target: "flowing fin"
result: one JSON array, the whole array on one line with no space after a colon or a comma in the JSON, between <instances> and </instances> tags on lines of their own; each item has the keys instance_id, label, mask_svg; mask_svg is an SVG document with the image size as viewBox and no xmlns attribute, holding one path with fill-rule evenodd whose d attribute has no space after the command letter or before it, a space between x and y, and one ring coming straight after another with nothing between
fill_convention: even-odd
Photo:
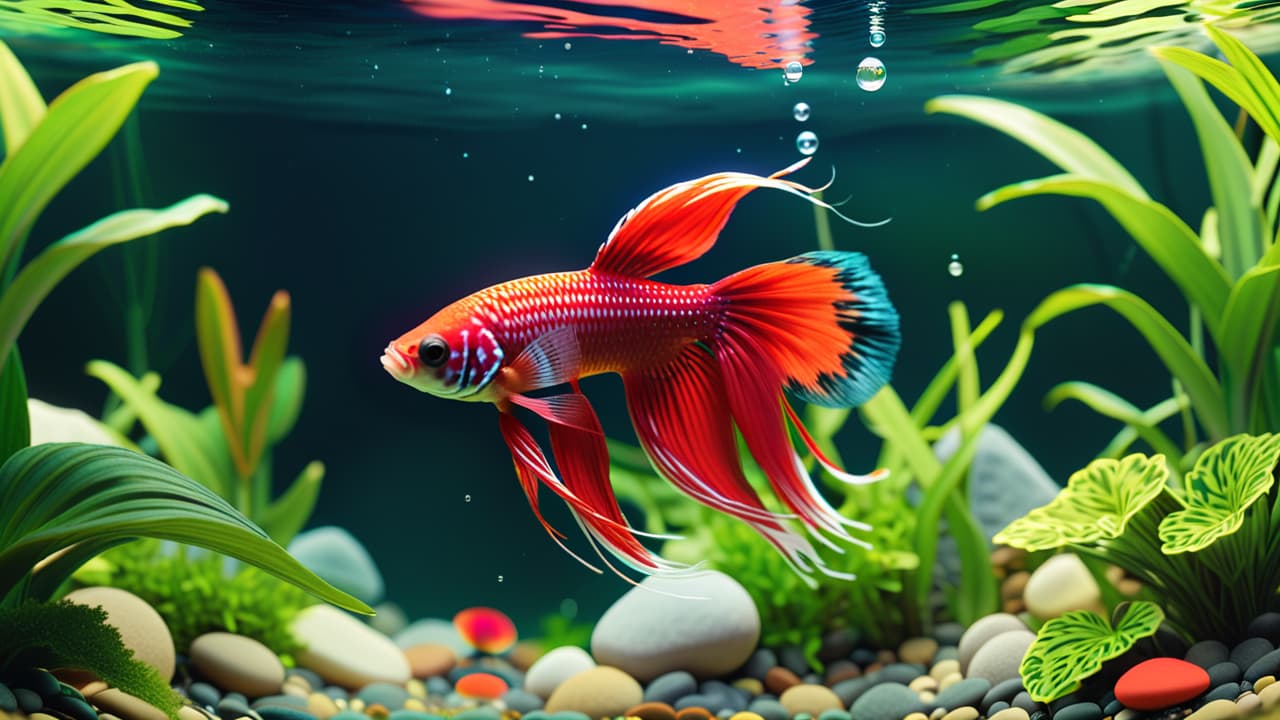
<instances>
[{"instance_id":1,"label":"flowing fin","mask_svg":"<svg viewBox=\"0 0 1280 720\"><path fill-rule=\"evenodd\" d=\"M867 475L860 475L849 473L838 466L826 457L819 447L790 404L784 398L783 402L786 413L792 425L797 431L808 450L818 463L831 475L842 482L855 485L867 484L880 481L888 477L889 471L885 468L878 469Z\"/></svg>"},{"instance_id":2,"label":"flowing fin","mask_svg":"<svg viewBox=\"0 0 1280 720\"><path fill-rule=\"evenodd\" d=\"M571 327L563 326L543 334L527 345L508 367L502 371L501 382L510 393L522 393L576 381L579 376L581 360L579 343L575 332Z\"/></svg>"},{"instance_id":3,"label":"flowing fin","mask_svg":"<svg viewBox=\"0 0 1280 720\"><path fill-rule=\"evenodd\" d=\"M546 397L533 398L513 392L508 397L511 402L532 411L550 423L567 426L588 432L600 432L598 421L589 403L583 395L577 392L570 392Z\"/></svg>"},{"instance_id":4,"label":"flowing fin","mask_svg":"<svg viewBox=\"0 0 1280 720\"><path fill-rule=\"evenodd\" d=\"M757 188L771 188L791 193L829 210L847 222L859 225L877 225L883 223L860 223L845 216L828 204L812 196L816 189L780 178L803 167L811 158L806 158L768 177L736 172L717 173L671 186L650 196L620 219L599 251L591 267L594 271L637 277L646 277L689 262L701 256L712 247L737 203L746 195Z\"/></svg>"},{"instance_id":5,"label":"flowing fin","mask_svg":"<svg viewBox=\"0 0 1280 720\"><path fill-rule=\"evenodd\" d=\"M787 520L795 516L770 512L764 507L743 474L731 425L729 405L723 380L710 353L692 344L675 360L662 367L624 375L628 407L639 439L655 468L675 486L703 504L747 522L780 551L796 572L811 586L817 586L810 574L815 570L836 578L848 579L852 576L829 569L822 561L806 537L791 529Z\"/></svg>"}]
</instances>

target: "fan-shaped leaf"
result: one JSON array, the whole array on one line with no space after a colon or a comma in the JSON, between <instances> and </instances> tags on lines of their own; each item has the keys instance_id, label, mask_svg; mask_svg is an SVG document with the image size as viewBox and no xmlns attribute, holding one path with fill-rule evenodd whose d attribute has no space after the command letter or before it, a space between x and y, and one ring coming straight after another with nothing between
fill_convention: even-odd
<instances>
[{"instance_id":1,"label":"fan-shaped leaf","mask_svg":"<svg viewBox=\"0 0 1280 720\"><path fill-rule=\"evenodd\" d=\"M1254 502L1270 490L1274 482L1273 471L1280 459L1280 435L1251 436L1242 434L1227 438L1206 450L1186 477L1183 498L1186 509L1171 513L1160 523L1159 534L1165 554L1174 554L1201 550L1220 538L1235 532L1240 528L1245 513Z\"/></svg>"},{"instance_id":2,"label":"fan-shaped leaf","mask_svg":"<svg viewBox=\"0 0 1280 720\"><path fill-rule=\"evenodd\" d=\"M1078 689L1082 680L1098 672L1106 661L1126 652L1137 640L1154 634L1164 618L1164 612L1152 602L1134 601L1115 629L1102 617L1091 611L1072 611L1046 622L1022 660L1019 671L1029 695L1038 702L1050 702Z\"/></svg>"},{"instance_id":3,"label":"fan-shaped leaf","mask_svg":"<svg viewBox=\"0 0 1280 720\"><path fill-rule=\"evenodd\" d=\"M997 533L992 541L1032 551L1055 548L1070 544L1083 544L1121 536L1128 521L1163 491L1168 474L1163 455L1149 457L1139 454L1132 454L1120 460L1099 458L1071 476L1067 486L1049 504L1033 510Z\"/></svg>"}]
</instances>

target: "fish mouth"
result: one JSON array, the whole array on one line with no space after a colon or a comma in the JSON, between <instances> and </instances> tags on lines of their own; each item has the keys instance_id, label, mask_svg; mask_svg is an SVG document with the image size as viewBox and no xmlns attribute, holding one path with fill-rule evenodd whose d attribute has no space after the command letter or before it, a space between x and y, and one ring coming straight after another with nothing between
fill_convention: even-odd
<instances>
[{"instance_id":1,"label":"fish mouth","mask_svg":"<svg viewBox=\"0 0 1280 720\"><path fill-rule=\"evenodd\" d=\"M380 359L382 365L386 371L398 380L406 380L412 373L412 366L404 355L392 345L388 345Z\"/></svg>"}]
</instances>

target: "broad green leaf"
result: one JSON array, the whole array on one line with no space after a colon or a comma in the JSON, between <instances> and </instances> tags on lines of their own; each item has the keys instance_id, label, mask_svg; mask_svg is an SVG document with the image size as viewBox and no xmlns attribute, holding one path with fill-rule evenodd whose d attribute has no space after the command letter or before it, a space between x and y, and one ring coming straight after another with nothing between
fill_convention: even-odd
<instances>
[{"instance_id":1,"label":"broad green leaf","mask_svg":"<svg viewBox=\"0 0 1280 720\"><path fill-rule=\"evenodd\" d=\"M1265 124L1255 115L1255 119L1271 137L1280 142L1280 135L1270 131L1280 125L1280 82L1255 53L1236 38L1210 23L1205 28L1206 32L1219 48L1226 59L1240 75L1260 109L1267 117Z\"/></svg>"},{"instance_id":2,"label":"broad green leaf","mask_svg":"<svg viewBox=\"0 0 1280 720\"><path fill-rule=\"evenodd\" d=\"M1218 236L1222 244L1222 258L1228 277L1237 279L1255 265L1262 253L1262 227L1260 211L1251 201L1251 184L1252 164L1232 129L1209 97L1200 80L1189 71L1167 60L1160 60L1165 72L1191 117L1199 140L1218 222Z\"/></svg>"},{"instance_id":3,"label":"broad green leaf","mask_svg":"<svg viewBox=\"0 0 1280 720\"><path fill-rule=\"evenodd\" d=\"M274 395L267 430L267 444L275 445L285 438L295 425L300 414L305 394L306 382L306 366L300 358L292 356L285 359L277 375Z\"/></svg>"},{"instance_id":4,"label":"broad green leaf","mask_svg":"<svg viewBox=\"0 0 1280 720\"><path fill-rule=\"evenodd\" d=\"M152 39L173 39L183 34L174 28L189 28L193 23L184 17L152 9L151 4L196 11L204 9L196 3L173 0L150 0L143 4L135 4L129 0L22 0L18 2L0 2L0 25L17 28L29 33L54 32L67 28L105 34Z\"/></svg>"},{"instance_id":5,"label":"broad green leaf","mask_svg":"<svg viewBox=\"0 0 1280 720\"><path fill-rule=\"evenodd\" d=\"M136 209L117 212L65 237L46 248L26 265L0 297L0 358L7 355L25 324L38 305L69 272L105 247L143 237L168 228L189 224L204 215L213 212L226 212L228 204L217 198L201 193L162 209ZM28 152L30 144L20 152Z\"/></svg>"},{"instance_id":6,"label":"broad green leaf","mask_svg":"<svg viewBox=\"0 0 1280 720\"><path fill-rule=\"evenodd\" d=\"M1188 48L1176 47L1155 47L1148 50L1156 57L1176 64L1194 73L1212 85L1247 112L1269 136L1280 140L1280 112L1266 105L1265 101L1255 92L1240 70L1224 62Z\"/></svg>"},{"instance_id":7,"label":"broad green leaf","mask_svg":"<svg viewBox=\"0 0 1280 720\"><path fill-rule=\"evenodd\" d=\"M1224 437L1229 434L1229 422L1224 398L1216 379L1203 360L1170 323L1145 301L1129 292L1111 286L1082 284L1062 289L1049 296L1034 309L1024 324L1039 327L1053 319L1082 308L1100 304L1107 306L1128 320L1145 338L1170 372L1183 386L1200 420L1213 437Z\"/></svg>"},{"instance_id":8,"label":"broad green leaf","mask_svg":"<svg viewBox=\"0 0 1280 720\"><path fill-rule=\"evenodd\" d=\"M1252 406L1262 386L1262 375L1269 359L1268 354L1275 346L1275 331L1280 312L1280 265L1260 266L1249 270L1234 286L1226 307L1221 342L1218 348L1228 369L1231 386L1239 388L1240 396L1237 403L1241 412ZM1248 418L1236 418L1236 427L1243 427Z\"/></svg>"},{"instance_id":9,"label":"broad green leaf","mask_svg":"<svg viewBox=\"0 0 1280 720\"><path fill-rule=\"evenodd\" d=\"M1165 455L1175 467L1181 463L1182 451L1149 417L1147 413L1115 394L1091 383L1079 382L1066 382L1053 387L1045 397L1046 410L1052 410L1064 400L1071 399L1081 402L1099 414L1123 423L1149 444L1157 452Z\"/></svg>"},{"instance_id":10,"label":"broad green leaf","mask_svg":"<svg viewBox=\"0 0 1280 720\"><path fill-rule=\"evenodd\" d=\"M256 467L267 445L267 435L277 375L285 358L291 320L291 306L289 293L277 291L273 296L261 324L252 349L244 379L252 379L244 391L244 423L242 439L251 467Z\"/></svg>"},{"instance_id":11,"label":"broad green leaf","mask_svg":"<svg viewBox=\"0 0 1280 720\"><path fill-rule=\"evenodd\" d=\"M325 470L323 464L314 460L306 466L286 492L273 502L269 504L262 517L261 525L271 538L282 546L286 546L305 525L312 513L317 500Z\"/></svg>"},{"instance_id":12,"label":"broad green leaf","mask_svg":"<svg viewBox=\"0 0 1280 720\"><path fill-rule=\"evenodd\" d=\"M17 151L7 156L0 166L0 270L10 267L21 254L29 230L49 202L86 165L99 154L133 109L144 89L159 74L155 62L141 62L89 76L71 86L52 102L43 118L30 132Z\"/></svg>"},{"instance_id":13,"label":"broad green leaf","mask_svg":"<svg viewBox=\"0 0 1280 720\"><path fill-rule=\"evenodd\" d=\"M1072 611L1047 621L1037 634L1037 638L1022 659L1019 673L1030 696L1037 702L1051 702L1080 688L1081 681L1097 673L1105 662L1126 652L1139 640L1155 634L1165 615L1158 605L1147 601L1133 601L1114 630L1103 617L1089 610Z\"/></svg>"},{"instance_id":14,"label":"broad green leaf","mask_svg":"<svg viewBox=\"0 0 1280 720\"><path fill-rule=\"evenodd\" d=\"M47 108L44 101L29 75L5 43L0 42L0 122L3 126L4 147L6 155L14 154L45 115Z\"/></svg>"},{"instance_id":15,"label":"broad green leaf","mask_svg":"<svg viewBox=\"0 0 1280 720\"><path fill-rule=\"evenodd\" d=\"M1071 175L1059 175L1009 185L991 192L979 199L978 208L986 209L1011 199L1044 194L1057 194L1089 198L1101 203L1181 290L1189 302L1201 309L1206 326L1215 340L1219 339L1223 314L1230 290L1230 280L1222 266L1207 255L1196 233L1165 206L1153 201L1134 198L1115 186Z\"/></svg>"},{"instance_id":16,"label":"broad green leaf","mask_svg":"<svg viewBox=\"0 0 1280 720\"><path fill-rule=\"evenodd\" d=\"M209 434L197 417L184 409L164 402L141 381L134 378L125 370L107 361L96 360L88 363L87 373L102 381L136 413L140 421L156 443L167 462L180 472L196 480L224 498L230 494L228 471L210 449Z\"/></svg>"},{"instance_id":17,"label":"broad green leaf","mask_svg":"<svg viewBox=\"0 0 1280 720\"><path fill-rule=\"evenodd\" d=\"M30 444L30 426L25 377L17 346L10 351L9 359L0 370L0 462Z\"/></svg>"},{"instance_id":18,"label":"broad green leaf","mask_svg":"<svg viewBox=\"0 0 1280 720\"><path fill-rule=\"evenodd\" d=\"M1280 435L1251 436L1242 434L1230 437L1214 445L1203 453L1185 479L1185 489L1182 498L1187 509L1169 513L1160 524L1159 531L1163 552L1168 555L1202 550L1220 538L1238 531L1248 508L1270 490L1274 482L1273 472L1280 461Z\"/></svg>"},{"instance_id":19,"label":"broad green leaf","mask_svg":"<svg viewBox=\"0 0 1280 720\"><path fill-rule=\"evenodd\" d=\"M1012 522L993 537L993 542L1023 549L1031 552L1061 547L1071 544L1087 544L1122 536L1128 522L1149 503L1164 491L1168 472L1163 455L1148 456L1132 454L1120 460L1098 459L1071 476L1066 487L1049 503Z\"/></svg>"},{"instance_id":20,"label":"broad green leaf","mask_svg":"<svg viewBox=\"0 0 1280 720\"><path fill-rule=\"evenodd\" d=\"M928 113L942 112L965 117L1005 133L1036 151L1067 172L1110 185L1140 201L1145 201L1150 197L1127 170L1104 150L1085 135L1053 119L1017 104L986 97L959 95L945 95L927 101L925 108Z\"/></svg>"},{"instance_id":21,"label":"broad green leaf","mask_svg":"<svg viewBox=\"0 0 1280 720\"><path fill-rule=\"evenodd\" d=\"M371 615L373 611L362 602L332 587L300 564L256 526L205 487L155 459L123 449L76 443L51 443L21 450L0 466L0 507L7 509L0 521L0 592L9 595L42 559L73 546L99 550L129 538L150 537L200 546L242 560L342 608ZM66 566L58 566L59 572L68 572Z\"/></svg>"}]
</instances>

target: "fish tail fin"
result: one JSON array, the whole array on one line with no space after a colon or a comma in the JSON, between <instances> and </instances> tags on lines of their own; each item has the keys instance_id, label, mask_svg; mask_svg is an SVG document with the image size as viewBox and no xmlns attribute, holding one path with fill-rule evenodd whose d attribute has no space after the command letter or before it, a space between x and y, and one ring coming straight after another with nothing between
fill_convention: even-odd
<instances>
[{"instance_id":1,"label":"fish tail fin","mask_svg":"<svg viewBox=\"0 0 1280 720\"><path fill-rule=\"evenodd\" d=\"M778 497L825 543L823 532L857 544L844 528L867 526L841 516L819 493L790 442L787 423L793 424L815 457L838 478L851 483L870 482L885 476L884 470L865 476L847 474L826 460L787 402L784 388L804 401L831 407L851 407L865 402L888 382L900 343L898 316L880 280L861 253L822 251L742 270L714 284L711 292L724 301L720 331L712 349L723 377L730 415Z\"/></svg>"}]
</instances>

